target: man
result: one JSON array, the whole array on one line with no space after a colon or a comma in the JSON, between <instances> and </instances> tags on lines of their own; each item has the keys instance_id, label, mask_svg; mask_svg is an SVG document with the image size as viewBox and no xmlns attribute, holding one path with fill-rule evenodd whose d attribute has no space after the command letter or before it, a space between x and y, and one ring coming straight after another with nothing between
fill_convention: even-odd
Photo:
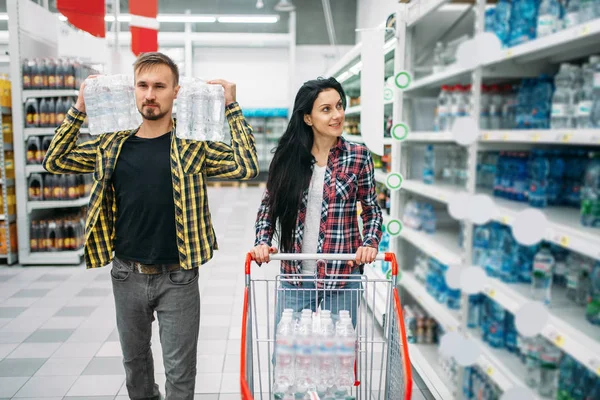
<instances>
[{"instance_id":1,"label":"man","mask_svg":"<svg viewBox=\"0 0 600 400\"><path fill-rule=\"evenodd\" d=\"M172 118L172 106L179 89L179 70L169 57L160 53L144 53L134 63L136 105L144 120L138 129L103 134L90 141L77 144L78 133L85 118L84 82L80 89L78 100L56 132L44 161L44 168L50 173L93 173L94 182L87 215L85 257L87 268L103 267L112 261L111 272L116 309L116 318L124 360L128 392L131 399L159 399L160 394L154 380L154 368L150 344L152 320L157 312L166 376L166 399L193 399L195 383L197 343L199 334L200 300L198 282L198 267L210 260L217 245L207 201L206 177L252 179L259 173L254 138L237 102L235 84L220 80L208 82L222 85L225 92L226 114L231 130L231 144L182 140L175 136L175 123Z\"/></svg>"}]
</instances>

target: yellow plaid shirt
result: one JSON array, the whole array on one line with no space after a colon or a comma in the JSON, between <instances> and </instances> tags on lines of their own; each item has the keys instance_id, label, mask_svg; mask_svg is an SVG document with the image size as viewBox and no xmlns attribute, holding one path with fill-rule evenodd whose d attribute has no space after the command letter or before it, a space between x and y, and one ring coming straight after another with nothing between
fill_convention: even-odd
<instances>
[{"instance_id":1,"label":"yellow plaid shirt","mask_svg":"<svg viewBox=\"0 0 600 400\"><path fill-rule=\"evenodd\" d=\"M251 127L246 121L238 104L234 103L227 107L226 114L231 131L231 146L221 142L206 142L181 139L172 134L170 157L173 192L174 196L177 242L181 268L188 269L198 267L211 259L214 251L218 248L209 210L206 188L206 177L213 177L235 179L251 179L257 176L259 171L255 143ZM87 268L97 268L109 264L113 258L117 209L115 191L111 180L123 143L138 130L121 131L99 135L91 140L77 143L78 133L86 115L73 107L69 111L63 123L57 130L43 162L46 171L56 174L93 173L94 182L89 203L86 224L85 260Z\"/></svg>"}]
</instances>

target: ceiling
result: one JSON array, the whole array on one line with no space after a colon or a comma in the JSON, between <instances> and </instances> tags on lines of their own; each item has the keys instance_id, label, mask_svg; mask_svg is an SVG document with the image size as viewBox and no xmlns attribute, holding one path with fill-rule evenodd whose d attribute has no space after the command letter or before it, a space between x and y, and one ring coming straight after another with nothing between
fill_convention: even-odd
<instances>
[{"instance_id":1,"label":"ceiling","mask_svg":"<svg viewBox=\"0 0 600 400\"><path fill-rule=\"evenodd\" d=\"M159 13L182 14L189 10L194 14L278 14L272 9L279 0L263 0L264 8L256 9L256 0L158 0L159 8ZM297 24L297 45L328 45L329 41L323 9L322 0L292 0L296 8ZM336 44L341 45L354 45L356 36L355 31L356 25L357 0L329 0L333 18L336 35ZM193 30L199 32L229 32L252 33L288 33L288 13L279 13L280 19L278 23L272 24L194 24ZM183 24L171 23L161 23L161 31L175 32L184 30ZM120 13L129 13L129 0L120 0ZM56 0L48 0L50 9L56 12ZM107 12L111 13L112 5L115 0L106 0L107 6ZM6 12L6 0L0 0L0 11ZM122 23L121 30L128 30L128 24ZM31 0L40 3L43 0Z\"/></svg>"}]
</instances>

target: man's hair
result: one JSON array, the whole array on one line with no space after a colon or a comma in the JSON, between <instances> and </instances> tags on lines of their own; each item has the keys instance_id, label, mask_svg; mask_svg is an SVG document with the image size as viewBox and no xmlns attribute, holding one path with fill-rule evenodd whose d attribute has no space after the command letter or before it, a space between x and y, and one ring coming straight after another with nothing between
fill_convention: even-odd
<instances>
[{"instance_id":1,"label":"man's hair","mask_svg":"<svg viewBox=\"0 0 600 400\"><path fill-rule=\"evenodd\" d=\"M179 71L177 66L170 57L162 53L158 52L149 52L145 53L142 53L136 60L133 65L135 73L144 71L159 65L165 65L169 67L173 73L175 86L178 85L179 79Z\"/></svg>"}]
</instances>

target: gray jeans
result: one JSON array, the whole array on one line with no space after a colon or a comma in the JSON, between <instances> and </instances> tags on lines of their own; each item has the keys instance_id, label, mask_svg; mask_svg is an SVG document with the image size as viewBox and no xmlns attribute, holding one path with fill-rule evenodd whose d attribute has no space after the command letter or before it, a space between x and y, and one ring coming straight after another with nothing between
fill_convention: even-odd
<instances>
[{"instance_id":1,"label":"gray jeans","mask_svg":"<svg viewBox=\"0 0 600 400\"><path fill-rule=\"evenodd\" d=\"M168 272L165 265L162 273L151 275L137 272L133 263L115 258L111 272L116 308L116 317L126 375L126 384L130 399L158 399L159 393L154 377L154 366L151 348L152 325L155 311L157 315L166 376L166 400L193 400L195 385L200 313L200 300L197 269Z\"/></svg>"}]
</instances>

